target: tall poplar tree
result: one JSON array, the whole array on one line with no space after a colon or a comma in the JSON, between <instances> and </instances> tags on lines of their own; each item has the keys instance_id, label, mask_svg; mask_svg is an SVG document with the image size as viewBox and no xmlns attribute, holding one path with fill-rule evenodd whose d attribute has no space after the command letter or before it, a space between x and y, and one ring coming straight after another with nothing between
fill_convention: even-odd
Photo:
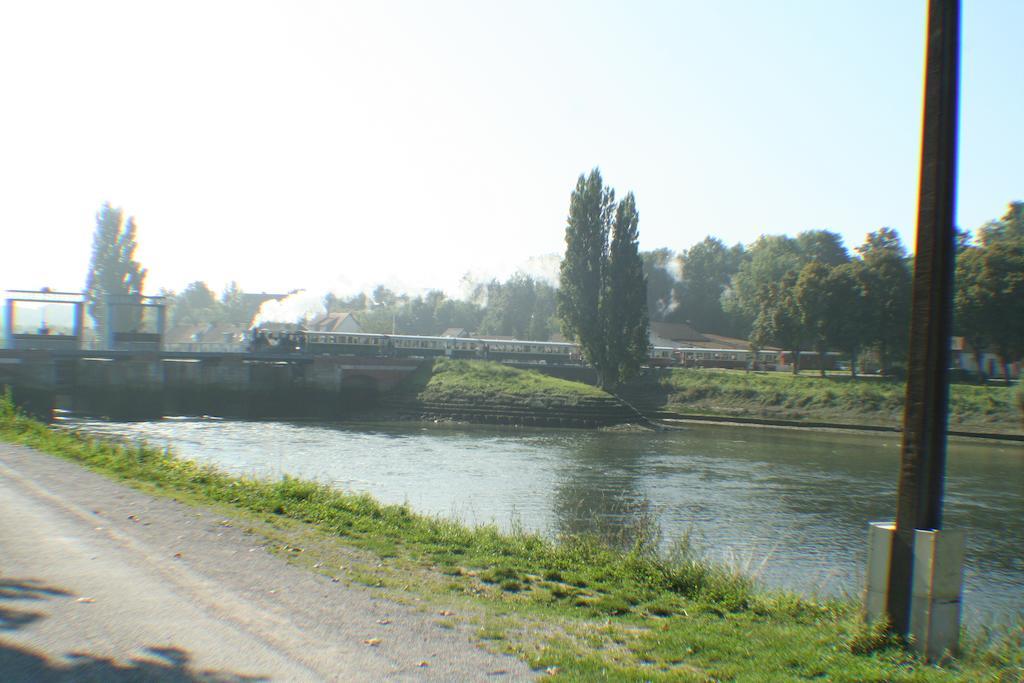
<instances>
[{"instance_id":1,"label":"tall poplar tree","mask_svg":"<svg viewBox=\"0 0 1024 683\"><path fill-rule=\"evenodd\" d=\"M595 168L587 177L581 174L571 198L566 230L566 252L561 264L558 310L566 336L578 340L584 357L597 371L599 387L611 386L635 374L646 353L648 345L646 298L646 282L637 244L638 213L631 193L617 208L613 189L604 187L599 170Z\"/></svg>"},{"instance_id":2,"label":"tall poplar tree","mask_svg":"<svg viewBox=\"0 0 1024 683\"><path fill-rule=\"evenodd\" d=\"M134 258L136 247L136 224L131 216L125 223L122 209L113 207L105 202L96 216L92 256L88 272L85 292L89 311L97 329L101 334L105 333L108 318L107 305L109 297L130 297L140 301L146 272ZM114 332L136 331L141 321L143 308L137 306L116 306L111 317Z\"/></svg>"},{"instance_id":3,"label":"tall poplar tree","mask_svg":"<svg viewBox=\"0 0 1024 683\"><path fill-rule=\"evenodd\" d=\"M610 378L614 384L625 381L635 374L648 356L649 338L649 322L647 306L647 284L638 245L638 224L639 218L633 193L628 193L624 199L618 204L612 231L605 281L604 315L608 348L607 362Z\"/></svg>"}]
</instances>

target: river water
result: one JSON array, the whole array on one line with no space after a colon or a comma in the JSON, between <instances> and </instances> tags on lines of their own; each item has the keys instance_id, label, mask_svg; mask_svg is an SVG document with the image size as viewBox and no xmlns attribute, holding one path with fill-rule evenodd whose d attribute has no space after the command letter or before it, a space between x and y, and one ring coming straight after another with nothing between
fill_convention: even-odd
<instances>
[{"instance_id":1,"label":"river water","mask_svg":"<svg viewBox=\"0 0 1024 683\"><path fill-rule=\"evenodd\" d=\"M896 434L860 434L703 425L672 432L610 432L437 426L414 423L323 424L175 419L133 423L69 420L89 432L146 440L153 445L169 445L181 456L213 464L233 473L265 477L291 475L321 481L345 490L367 492L387 503L407 503L418 512L454 517L471 524L493 522L505 528L517 525L551 535L593 531L610 539L629 539L636 529L655 522L666 546L686 535L707 558L739 566L768 586L792 589L811 595L859 594L864 583L867 522L893 517L900 441ZM964 573L964 615L966 623L1003 626L1024 616L1024 446L952 440L949 447L944 527L968 530L967 555Z\"/></svg>"}]
</instances>

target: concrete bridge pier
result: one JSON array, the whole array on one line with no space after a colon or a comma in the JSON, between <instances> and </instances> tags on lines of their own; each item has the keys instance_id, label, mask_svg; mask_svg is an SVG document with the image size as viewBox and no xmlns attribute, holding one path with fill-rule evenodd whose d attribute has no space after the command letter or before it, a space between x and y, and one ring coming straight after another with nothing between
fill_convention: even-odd
<instances>
[{"instance_id":1,"label":"concrete bridge pier","mask_svg":"<svg viewBox=\"0 0 1024 683\"><path fill-rule=\"evenodd\" d=\"M147 358L115 359L105 358L84 358L75 363L73 385L70 389L70 409L76 412L107 417L120 420L134 420L155 419L163 416L164 386L164 367L157 356ZM54 381L55 393L58 386Z\"/></svg>"}]
</instances>

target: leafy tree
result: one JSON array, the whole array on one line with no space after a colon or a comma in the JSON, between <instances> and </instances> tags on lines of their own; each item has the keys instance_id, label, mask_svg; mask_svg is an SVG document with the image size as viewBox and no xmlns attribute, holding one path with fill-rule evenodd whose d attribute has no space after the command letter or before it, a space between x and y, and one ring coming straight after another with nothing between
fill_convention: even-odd
<instances>
[{"instance_id":1,"label":"leafy tree","mask_svg":"<svg viewBox=\"0 0 1024 683\"><path fill-rule=\"evenodd\" d=\"M484 297L486 304L479 332L484 335L511 336L520 339L545 340L550 337L554 329L553 321L556 305L555 289L548 284L521 273L516 273L503 284L493 280L487 285Z\"/></svg>"},{"instance_id":2,"label":"leafy tree","mask_svg":"<svg viewBox=\"0 0 1024 683\"><path fill-rule=\"evenodd\" d=\"M877 346L883 371L887 371L893 361L905 358L908 344L912 273L909 259L897 233L890 228L884 227L867 235L865 243L857 248L866 269L865 275L867 307L870 323L869 327L873 332L869 342Z\"/></svg>"},{"instance_id":3,"label":"leafy tree","mask_svg":"<svg viewBox=\"0 0 1024 683\"><path fill-rule=\"evenodd\" d=\"M995 304L1001 314L994 318L991 333L991 338L994 349L1003 363L1004 377L1009 377L1009 364L1024 358L1024 250L1021 246L999 245L993 247L987 256L986 274L992 281L991 287L996 291Z\"/></svg>"},{"instance_id":4,"label":"leafy tree","mask_svg":"<svg viewBox=\"0 0 1024 683\"><path fill-rule=\"evenodd\" d=\"M400 326L399 320L404 316L403 303L396 302L390 305L378 305L367 308L359 317L361 328L367 333L391 334L393 330L398 333L405 333L409 331L403 327L404 319Z\"/></svg>"},{"instance_id":5,"label":"leafy tree","mask_svg":"<svg viewBox=\"0 0 1024 683\"><path fill-rule=\"evenodd\" d=\"M397 334L436 335L450 327L462 327L472 331L476 328L482 316L481 308L476 302L450 300L441 290L430 290L425 295L413 297L403 294L396 294L379 285L373 295L390 302L377 304L359 295L344 299L333 297L327 298L328 310L354 310L362 300L368 305L359 317L362 328L368 332L390 334L394 330Z\"/></svg>"},{"instance_id":6,"label":"leafy tree","mask_svg":"<svg viewBox=\"0 0 1024 683\"><path fill-rule=\"evenodd\" d=\"M208 324L220 320L222 314L219 303L214 293L205 282L195 281L186 286L184 290L175 298L173 324L193 325Z\"/></svg>"},{"instance_id":7,"label":"leafy tree","mask_svg":"<svg viewBox=\"0 0 1024 683\"><path fill-rule=\"evenodd\" d=\"M616 207L613 190L604 186L599 170L595 168L588 176L581 175L572 194L565 235L566 251L560 267L560 286L558 294L558 311L566 336L578 340L584 357L597 371L599 387L611 386L627 378L639 369L637 345L647 350L646 286L636 241L638 217L633 196L628 194L621 207ZM638 303L629 311L624 311L625 301ZM627 333L626 339L611 337ZM614 245L609 249L609 235Z\"/></svg>"},{"instance_id":8,"label":"leafy tree","mask_svg":"<svg viewBox=\"0 0 1024 683\"><path fill-rule=\"evenodd\" d=\"M437 321L436 312L446 298L443 292L439 290L430 290L425 295L417 297L411 300L406 308L408 329L414 334L427 335L438 334L441 330Z\"/></svg>"},{"instance_id":9,"label":"leafy tree","mask_svg":"<svg viewBox=\"0 0 1024 683\"><path fill-rule=\"evenodd\" d=\"M825 230L812 230L798 233L796 240L805 262L816 262L828 266L838 266L850 261L849 253L842 242L842 237L836 233Z\"/></svg>"},{"instance_id":10,"label":"leafy tree","mask_svg":"<svg viewBox=\"0 0 1024 683\"><path fill-rule=\"evenodd\" d=\"M756 348L763 348L771 343L789 351L792 355L792 372L798 375L800 353L803 349L808 337L797 296L798 273L791 269L785 273L779 281L764 285L758 295L758 314L754 321L751 337Z\"/></svg>"},{"instance_id":11,"label":"leafy tree","mask_svg":"<svg viewBox=\"0 0 1024 683\"><path fill-rule=\"evenodd\" d=\"M954 236L955 244L955 253L957 257L971 247L972 237L971 232L954 228L955 232Z\"/></svg>"},{"instance_id":12,"label":"leafy tree","mask_svg":"<svg viewBox=\"0 0 1024 683\"><path fill-rule=\"evenodd\" d=\"M532 278L517 273L504 284L493 279L487 286L486 307L480 327L481 334L495 336L509 336L525 340L532 319L536 297L535 284Z\"/></svg>"},{"instance_id":13,"label":"leafy tree","mask_svg":"<svg viewBox=\"0 0 1024 683\"><path fill-rule=\"evenodd\" d=\"M369 307L369 298L364 292L360 292L346 298L339 297L333 293L330 292L324 296L324 308L327 313L344 312L361 311Z\"/></svg>"},{"instance_id":14,"label":"leafy tree","mask_svg":"<svg viewBox=\"0 0 1024 683\"><path fill-rule=\"evenodd\" d=\"M381 304L390 306L395 304L398 302L398 298L393 291L381 284L375 288L371 295L372 300L374 304L381 305Z\"/></svg>"},{"instance_id":15,"label":"leafy tree","mask_svg":"<svg viewBox=\"0 0 1024 683\"><path fill-rule=\"evenodd\" d=\"M979 263L970 263L974 271L965 285L973 285L973 298L983 305L981 312L975 314L980 320L980 329L1002 361L1004 377L1009 377L1009 364L1024 357L1024 221L1022 215L1024 204L1016 201L1003 219L980 230L981 240Z\"/></svg>"},{"instance_id":16,"label":"leafy tree","mask_svg":"<svg viewBox=\"0 0 1024 683\"><path fill-rule=\"evenodd\" d=\"M118 297L141 302L144 281L147 273L135 259L136 243L136 224L131 216L125 224L122 208L113 208L109 203L105 203L97 214L92 253L85 290L89 313L102 336L107 330L108 312L107 307L108 297ZM137 306L117 306L109 313L114 332L125 332L137 330L142 320L142 308Z\"/></svg>"},{"instance_id":17,"label":"leafy tree","mask_svg":"<svg viewBox=\"0 0 1024 683\"><path fill-rule=\"evenodd\" d=\"M858 356L870 336L868 311L866 271L863 262L859 260L850 261L830 270L828 286L830 293L830 307L834 314L827 331L828 341L830 347L848 352L850 356L850 371L852 377L856 377Z\"/></svg>"},{"instance_id":18,"label":"leafy tree","mask_svg":"<svg viewBox=\"0 0 1024 683\"><path fill-rule=\"evenodd\" d=\"M698 330L722 334L736 334L745 335L756 312L750 310L746 316L731 313L723 308L723 296L728 290L733 279L746 259L746 253L741 245L727 247L721 240L709 236L686 251L679 257L682 280L677 297L680 303L672 317L674 321L691 323Z\"/></svg>"},{"instance_id":19,"label":"leafy tree","mask_svg":"<svg viewBox=\"0 0 1024 683\"><path fill-rule=\"evenodd\" d=\"M989 343L990 321L993 315L998 315L993 294L988 288L985 276L985 255L983 249L976 247L969 247L957 255L953 303L955 332L966 340L973 350L979 383L984 383L985 378L982 355Z\"/></svg>"},{"instance_id":20,"label":"leafy tree","mask_svg":"<svg viewBox=\"0 0 1024 683\"><path fill-rule=\"evenodd\" d=\"M795 295L805 333L823 362L826 351L837 348L849 351L851 359L851 375L856 377L856 361L858 352L866 337L866 304L863 280L863 264L859 261L828 265L823 260L813 260L806 264L800 272L796 282ZM821 375L825 376L825 362L819 367Z\"/></svg>"},{"instance_id":21,"label":"leafy tree","mask_svg":"<svg viewBox=\"0 0 1024 683\"><path fill-rule=\"evenodd\" d=\"M483 314L482 309L473 302L447 298L440 302L435 311L436 327L440 331L450 328L463 328L471 332L475 331L479 327Z\"/></svg>"},{"instance_id":22,"label":"leafy tree","mask_svg":"<svg viewBox=\"0 0 1024 683\"><path fill-rule=\"evenodd\" d=\"M800 322L815 351L819 354L819 368L821 376L825 376L824 355L831 340L836 318L842 313L834 310L832 301L834 293L831 289L832 283L830 277L832 268L821 261L813 261L804 266L797 278L794 291L795 302L799 311Z\"/></svg>"},{"instance_id":23,"label":"leafy tree","mask_svg":"<svg viewBox=\"0 0 1024 683\"><path fill-rule=\"evenodd\" d=\"M752 322L760 315L767 287L777 286L788 273L797 274L804 264L803 254L796 239L783 235L769 236L762 235L747 249L747 256L740 265L736 274L732 279L731 288L723 295L723 303L726 310L741 315Z\"/></svg>"},{"instance_id":24,"label":"leafy tree","mask_svg":"<svg viewBox=\"0 0 1024 683\"><path fill-rule=\"evenodd\" d=\"M992 245L1003 242L1013 244L1024 240L1024 202L1017 201L1010 203L1007 212L1001 220L990 222L981 228L979 232L982 243L986 245Z\"/></svg>"}]
</instances>

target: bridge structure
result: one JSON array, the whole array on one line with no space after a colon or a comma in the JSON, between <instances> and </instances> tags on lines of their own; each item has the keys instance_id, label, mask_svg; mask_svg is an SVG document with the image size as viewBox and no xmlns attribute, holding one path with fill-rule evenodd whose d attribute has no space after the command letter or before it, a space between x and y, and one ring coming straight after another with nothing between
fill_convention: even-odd
<instances>
[{"instance_id":1,"label":"bridge structure","mask_svg":"<svg viewBox=\"0 0 1024 683\"><path fill-rule=\"evenodd\" d=\"M165 416L211 416L241 418L307 418L336 419L361 408L370 407L418 369L423 360L405 358L281 355L242 353L136 351L20 348L0 350L0 386L10 387L17 405L29 412L47 419L56 409L117 419L153 419Z\"/></svg>"},{"instance_id":2,"label":"bridge structure","mask_svg":"<svg viewBox=\"0 0 1024 683\"><path fill-rule=\"evenodd\" d=\"M103 323L95 333L87 336L85 325L86 296L82 293L45 290L9 290L4 305L3 346L0 350L0 387L10 387L17 405L40 417L50 417L55 409L119 419L148 419L172 415L202 415L243 418L336 418L358 408L371 406L419 368L421 360L405 358L256 353L247 352L171 351L163 347L166 313L162 297L108 296L98 310ZM70 324L46 323L46 310L71 306ZM31 309L23 317L33 322L18 324L23 307Z\"/></svg>"}]
</instances>

